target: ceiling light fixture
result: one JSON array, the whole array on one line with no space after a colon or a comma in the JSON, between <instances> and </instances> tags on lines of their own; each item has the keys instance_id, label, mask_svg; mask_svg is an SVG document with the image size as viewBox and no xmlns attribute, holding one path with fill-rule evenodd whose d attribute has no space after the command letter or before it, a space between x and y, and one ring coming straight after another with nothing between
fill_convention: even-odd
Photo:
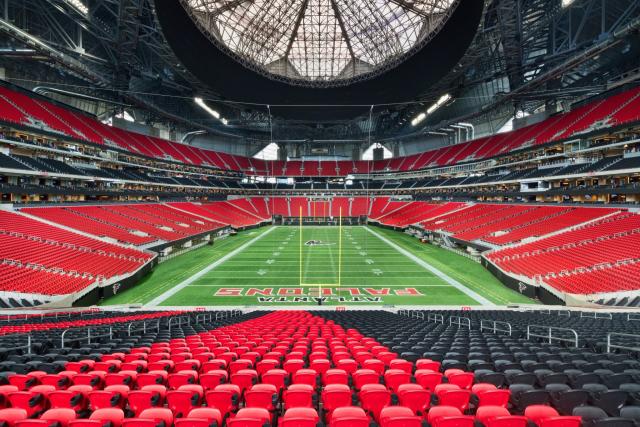
<instances>
[{"instance_id":1,"label":"ceiling light fixture","mask_svg":"<svg viewBox=\"0 0 640 427\"><path fill-rule=\"evenodd\" d=\"M84 15L88 15L88 8L82 1L78 0L66 0L66 3L73 7L75 9L79 12Z\"/></svg>"},{"instance_id":2,"label":"ceiling light fixture","mask_svg":"<svg viewBox=\"0 0 640 427\"><path fill-rule=\"evenodd\" d=\"M427 109L426 113L422 112L412 119L411 124L415 126L422 122L426 117L434 112L444 104L453 98L448 94L444 94L432 105Z\"/></svg>"}]
</instances>

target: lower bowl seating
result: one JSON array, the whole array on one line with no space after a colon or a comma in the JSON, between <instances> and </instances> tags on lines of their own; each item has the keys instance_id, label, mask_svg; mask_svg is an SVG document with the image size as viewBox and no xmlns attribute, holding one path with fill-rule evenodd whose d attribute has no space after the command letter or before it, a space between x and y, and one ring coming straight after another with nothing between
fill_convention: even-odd
<instances>
[{"instance_id":1,"label":"lower bowl seating","mask_svg":"<svg viewBox=\"0 0 640 427\"><path fill-rule=\"evenodd\" d=\"M64 347L56 342L67 323L37 333L32 354L11 347L13 334L0 338L5 350L0 355L0 425L8 427L49 426L72 427L206 427L217 426L248 427L283 426L287 427L350 426L413 427L574 427L637 426L640 421L640 362L627 353L601 353L585 346L553 345L513 335L501 335L477 329L474 320L469 327L428 322L382 311L329 312L280 311L218 316L219 320L201 313L139 313L140 320L154 316L161 319L156 329L131 328L130 312L95 318L111 328L110 337L96 336L92 342L83 341L82 333L75 333ZM526 322L526 313L507 312L507 316ZM480 315L499 317L497 312L487 312Z\"/></svg>"}]
</instances>

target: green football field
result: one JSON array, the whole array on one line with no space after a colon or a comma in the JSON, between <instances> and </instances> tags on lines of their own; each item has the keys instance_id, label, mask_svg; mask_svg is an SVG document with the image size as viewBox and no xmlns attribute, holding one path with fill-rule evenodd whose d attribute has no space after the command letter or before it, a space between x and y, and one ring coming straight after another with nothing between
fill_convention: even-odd
<instances>
[{"instance_id":1,"label":"green football field","mask_svg":"<svg viewBox=\"0 0 640 427\"><path fill-rule=\"evenodd\" d=\"M155 268L141 283L106 300L103 304L120 304L139 303L154 306L176 306L245 305L278 306L315 305L320 298L325 305L462 305L532 303L529 299L505 287L478 263L444 249L422 243L407 234L376 227L280 226L245 231L166 261Z\"/></svg>"}]
</instances>

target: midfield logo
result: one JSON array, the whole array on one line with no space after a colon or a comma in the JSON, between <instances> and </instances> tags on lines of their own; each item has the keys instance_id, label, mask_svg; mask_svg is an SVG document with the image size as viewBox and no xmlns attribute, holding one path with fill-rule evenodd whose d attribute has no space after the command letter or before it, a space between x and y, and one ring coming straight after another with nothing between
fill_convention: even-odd
<instances>
[{"instance_id":1,"label":"midfield logo","mask_svg":"<svg viewBox=\"0 0 640 427\"><path fill-rule=\"evenodd\" d=\"M293 287L289 288L220 288L216 291L215 296L226 297L256 297L257 301L263 303L312 303L320 301L327 302L331 301L338 302L363 303L370 303L375 302L382 303L384 298L390 296L423 296L424 294L414 288L382 288L332 287L321 288L317 287Z\"/></svg>"}]
</instances>

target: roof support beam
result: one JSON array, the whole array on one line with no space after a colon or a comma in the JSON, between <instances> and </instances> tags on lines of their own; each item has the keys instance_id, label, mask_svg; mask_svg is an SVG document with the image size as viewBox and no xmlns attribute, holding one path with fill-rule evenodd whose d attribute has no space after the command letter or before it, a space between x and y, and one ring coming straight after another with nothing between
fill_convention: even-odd
<instances>
[{"instance_id":1,"label":"roof support beam","mask_svg":"<svg viewBox=\"0 0 640 427\"><path fill-rule=\"evenodd\" d=\"M308 0L304 0L301 6L288 42L284 57L287 61L289 56L289 55L297 33L304 17L306 10L308 6Z\"/></svg>"},{"instance_id":2,"label":"roof support beam","mask_svg":"<svg viewBox=\"0 0 640 427\"><path fill-rule=\"evenodd\" d=\"M351 40L346 30L343 18L339 9L336 3L336 0L331 0L331 5L339 25L341 32L346 43L351 56L354 68L355 68L356 58L351 44Z\"/></svg>"}]
</instances>

